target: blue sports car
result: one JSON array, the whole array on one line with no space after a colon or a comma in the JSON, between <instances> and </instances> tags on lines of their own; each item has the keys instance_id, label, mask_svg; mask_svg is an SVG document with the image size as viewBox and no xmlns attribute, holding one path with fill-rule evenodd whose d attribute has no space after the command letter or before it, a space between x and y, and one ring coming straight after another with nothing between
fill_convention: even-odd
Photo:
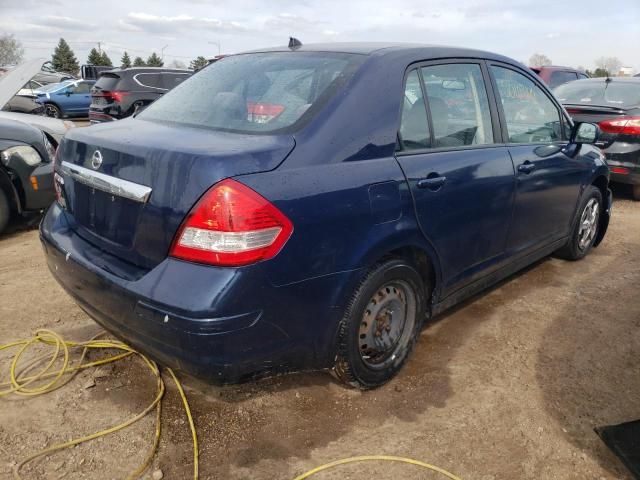
<instances>
[{"instance_id":1,"label":"blue sports car","mask_svg":"<svg viewBox=\"0 0 640 480\"><path fill-rule=\"evenodd\" d=\"M36 91L37 97L36 101L44 105L46 115L54 118L77 117L87 117L91 100L90 90L96 81L82 80L73 80L60 83L47 85L40 88Z\"/></svg>"},{"instance_id":2,"label":"blue sports car","mask_svg":"<svg viewBox=\"0 0 640 480\"><path fill-rule=\"evenodd\" d=\"M535 73L514 60L487 52L451 47L372 44L327 44L278 48L228 56L196 73L132 118L68 132L58 148L55 170L57 198L41 223L40 232L49 268L56 279L89 315L111 332L161 362L202 377L225 382L272 372L327 368L349 385L370 389L391 379L405 363L426 320L551 253L573 260L581 259L604 239L611 208L608 168L596 143L599 129L591 123L575 124Z\"/></svg>"}]
</instances>

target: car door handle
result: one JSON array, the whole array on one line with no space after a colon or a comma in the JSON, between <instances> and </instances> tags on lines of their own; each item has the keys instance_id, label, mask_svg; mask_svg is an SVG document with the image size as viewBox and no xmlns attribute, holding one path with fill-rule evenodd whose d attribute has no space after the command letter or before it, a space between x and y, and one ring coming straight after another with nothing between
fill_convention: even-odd
<instances>
[{"instance_id":1,"label":"car door handle","mask_svg":"<svg viewBox=\"0 0 640 480\"><path fill-rule=\"evenodd\" d=\"M518 171L522 173L528 174L532 172L536 168L535 164L528 161L527 161L518 166Z\"/></svg>"},{"instance_id":2,"label":"car door handle","mask_svg":"<svg viewBox=\"0 0 640 480\"><path fill-rule=\"evenodd\" d=\"M425 188L432 190L436 190L443 186L446 181L446 176L437 176L435 177L429 177L421 179L417 182L417 187L422 189Z\"/></svg>"}]
</instances>

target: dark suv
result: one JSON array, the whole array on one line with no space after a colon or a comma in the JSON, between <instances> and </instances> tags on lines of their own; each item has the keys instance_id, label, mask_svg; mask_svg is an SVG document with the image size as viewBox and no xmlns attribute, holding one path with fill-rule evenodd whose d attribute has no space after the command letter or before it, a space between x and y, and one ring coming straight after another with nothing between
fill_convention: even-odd
<instances>
[{"instance_id":1,"label":"dark suv","mask_svg":"<svg viewBox=\"0 0 640 480\"><path fill-rule=\"evenodd\" d=\"M101 73L96 83L91 91L92 101L89 112L89 118L92 123L106 122L127 117L133 114L137 108L148 105L193 74L190 70L142 67L138 68L115 69Z\"/></svg>"}]
</instances>

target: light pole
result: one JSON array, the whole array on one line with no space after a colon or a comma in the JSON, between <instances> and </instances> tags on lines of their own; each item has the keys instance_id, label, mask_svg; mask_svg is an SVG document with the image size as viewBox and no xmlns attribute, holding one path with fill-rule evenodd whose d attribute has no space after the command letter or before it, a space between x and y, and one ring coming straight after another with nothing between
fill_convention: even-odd
<instances>
[{"instance_id":1,"label":"light pole","mask_svg":"<svg viewBox=\"0 0 640 480\"><path fill-rule=\"evenodd\" d=\"M163 62L164 60L164 50L170 45L164 45L166 46L162 47L161 52L161 58Z\"/></svg>"},{"instance_id":2,"label":"light pole","mask_svg":"<svg viewBox=\"0 0 640 480\"><path fill-rule=\"evenodd\" d=\"M218 57L221 53L221 46L219 42L211 41L210 41L207 43L214 45L216 45L218 50Z\"/></svg>"}]
</instances>

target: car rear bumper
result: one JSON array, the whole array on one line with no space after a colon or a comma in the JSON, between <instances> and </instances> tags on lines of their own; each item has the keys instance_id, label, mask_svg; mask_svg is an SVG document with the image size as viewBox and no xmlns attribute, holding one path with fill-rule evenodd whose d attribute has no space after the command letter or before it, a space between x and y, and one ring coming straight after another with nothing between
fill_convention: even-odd
<instances>
[{"instance_id":1,"label":"car rear bumper","mask_svg":"<svg viewBox=\"0 0 640 480\"><path fill-rule=\"evenodd\" d=\"M640 144L632 144L621 142L616 142L604 151L607 164L610 170L610 180L613 182L631 184L636 185L640 185Z\"/></svg>"},{"instance_id":2,"label":"car rear bumper","mask_svg":"<svg viewBox=\"0 0 640 480\"><path fill-rule=\"evenodd\" d=\"M108 122L116 120L115 118L107 114L99 112L95 112L90 110L89 113L89 119L91 123L99 123Z\"/></svg>"},{"instance_id":3,"label":"car rear bumper","mask_svg":"<svg viewBox=\"0 0 640 480\"><path fill-rule=\"evenodd\" d=\"M101 265L109 255L95 248L72 230L62 209L55 203L49 210L40 227L40 235L49 268L54 277L85 311L108 331L161 363L211 381L232 382L251 376L275 372L329 367L334 354L335 335L341 310L336 294L349 276L346 272L279 287L272 286L258 265L236 269L209 267L169 258L151 270L133 276L119 271L117 262L108 267Z\"/></svg>"}]
</instances>

